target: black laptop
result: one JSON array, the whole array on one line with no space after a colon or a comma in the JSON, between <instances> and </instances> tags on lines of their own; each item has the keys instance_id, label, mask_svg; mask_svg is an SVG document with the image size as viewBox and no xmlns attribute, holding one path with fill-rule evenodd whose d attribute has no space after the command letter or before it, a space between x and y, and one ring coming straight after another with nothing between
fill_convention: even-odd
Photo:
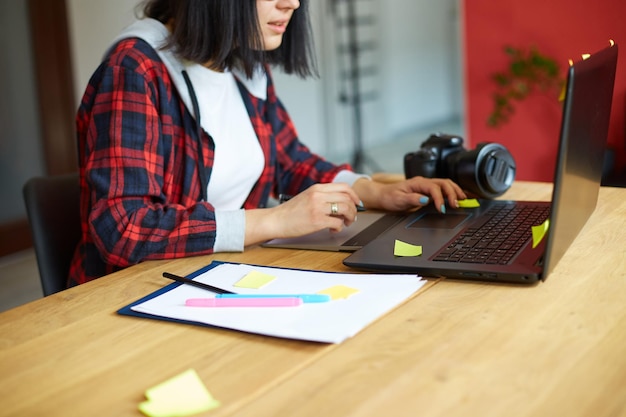
<instances>
[{"instance_id":1,"label":"black laptop","mask_svg":"<svg viewBox=\"0 0 626 417\"><path fill-rule=\"evenodd\" d=\"M596 207L600 185L610 117L618 50L617 45L612 45L570 66L567 77L566 94L563 108L559 149L557 155L552 202L533 202L494 200L479 200L480 207L468 209L449 209L446 215L438 213L431 205L408 215L344 260L345 265L362 270L419 274L426 277L444 277L456 279L516 283L535 283L546 278L576 237ZM422 256L394 256L395 240L422 247ZM547 227L542 239L533 238L532 229L541 230L542 225Z\"/></svg>"}]
</instances>

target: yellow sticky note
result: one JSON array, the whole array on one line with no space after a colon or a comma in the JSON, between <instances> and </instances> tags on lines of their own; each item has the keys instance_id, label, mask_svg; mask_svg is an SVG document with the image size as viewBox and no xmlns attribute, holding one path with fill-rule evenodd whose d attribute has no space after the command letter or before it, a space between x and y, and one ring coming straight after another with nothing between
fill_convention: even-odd
<instances>
[{"instance_id":1,"label":"yellow sticky note","mask_svg":"<svg viewBox=\"0 0 626 417\"><path fill-rule=\"evenodd\" d=\"M422 246L410 244L399 240L395 240L394 251L394 256L407 257L414 257L422 255Z\"/></svg>"},{"instance_id":2,"label":"yellow sticky note","mask_svg":"<svg viewBox=\"0 0 626 417\"><path fill-rule=\"evenodd\" d=\"M139 404L139 410L149 417L179 417L188 416L214 409L220 406L220 402L214 399L202 382L194 369L190 369L158 385L147 390L145 394L148 400Z\"/></svg>"},{"instance_id":3,"label":"yellow sticky note","mask_svg":"<svg viewBox=\"0 0 626 417\"><path fill-rule=\"evenodd\" d=\"M542 224L543 225L534 226L532 227L533 245L532 247L534 248L539 245L540 241L541 242L549 228L549 219Z\"/></svg>"},{"instance_id":4,"label":"yellow sticky note","mask_svg":"<svg viewBox=\"0 0 626 417\"><path fill-rule=\"evenodd\" d=\"M564 83L563 85L560 92L558 100L560 101L564 101L566 96L566 86Z\"/></svg>"},{"instance_id":5,"label":"yellow sticky note","mask_svg":"<svg viewBox=\"0 0 626 417\"><path fill-rule=\"evenodd\" d=\"M466 199L464 200L460 200L459 199L458 204L460 208L476 208L480 207L480 205L477 199Z\"/></svg>"},{"instance_id":6,"label":"yellow sticky note","mask_svg":"<svg viewBox=\"0 0 626 417\"><path fill-rule=\"evenodd\" d=\"M271 275L255 271L252 271L246 275L233 286L237 287L244 288L258 289L267 284L275 279L275 277Z\"/></svg>"},{"instance_id":7,"label":"yellow sticky note","mask_svg":"<svg viewBox=\"0 0 626 417\"><path fill-rule=\"evenodd\" d=\"M353 294L358 293L360 290L349 287L341 285L337 285L324 290L318 292L317 294L323 294L330 295L332 300L342 299L346 299Z\"/></svg>"}]
</instances>

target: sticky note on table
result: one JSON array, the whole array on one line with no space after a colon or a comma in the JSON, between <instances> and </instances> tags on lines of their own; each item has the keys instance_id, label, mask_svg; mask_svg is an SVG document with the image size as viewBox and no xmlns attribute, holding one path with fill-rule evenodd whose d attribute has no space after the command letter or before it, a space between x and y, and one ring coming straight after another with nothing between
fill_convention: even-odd
<instances>
[{"instance_id":1,"label":"sticky note on table","mask_svg":"<svg viewBox=\"0 0 626 417\"><path fill-rule=\"evenodd\" d=\"M337 285L332 287L331 287L321 291L317 292L317 294L325 294L330 296L332 300L342 299L346 299L353 294L358 293L360 290L349 287L341 285Z\"/></svg>"},{"instance_id":2,"label":"sticky note on table","mask_svg":"<svg viewBox=\"0 0 626 417\"><path fill-rule=\"evenodd\" d=\"M394 256L405 257L414 257L422 255L422 246L410 244L399 240L395 240L394 249Z\"/></svg>"},{"instance_id":3,"label":"sticky note on table","mask_svg":"<svg viewBox=\"0 0 626 417\"><path fill-rule=\"evenodd\" d=\"M208 391L195 371L196 370L190 369L158 385L147 390L145 394L148 400L139 404L139 410L149 417L177 417L188 416L214 409L220 406L220 402L214 399Z\"/></svg>"},{"instance_id":4,"label":"sticky note on table","mask_svg":"<svg viewBox=\"0 0 626 417\"><path fill-rule=\"evenodd\" d=\"M548 219L542 224L537 226L533 226L532 229L533 244L533 248L537 247L539 244L543 239L549 228L549 219Z\"/></svg>"},{"instance_id":5,"label":"sticky note on table","mask_svg":"<svg viewBox=\"0 0 626 417\"><path fill-rule=\"evenodd\" d=\"M476 199L467 199L463 200L459 200L458 202L459 208L476 208L480 207L480 202Z\"/></svg>"},{"instance_id":6,"label":"sticky note on table","mask_svg":"<svg viewBox=\"0 0 626 417\"><path fill-rule=\"evenodd\" d=\"M275 279L274 276L256 271L252 271L246 275L236 283L234 285L235 287L255 289L258 289L269 283Z\"/></svg>"}]
</instances>

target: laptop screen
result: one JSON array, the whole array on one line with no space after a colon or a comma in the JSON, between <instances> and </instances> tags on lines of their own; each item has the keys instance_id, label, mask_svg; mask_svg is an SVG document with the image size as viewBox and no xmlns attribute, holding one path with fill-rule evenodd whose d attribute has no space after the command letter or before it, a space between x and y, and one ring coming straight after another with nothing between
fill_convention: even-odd
<instances>
[{"instance_id":1,"label":"laptop screen","mask_svg":"<svg viewBox=\"0 0 626 417\"><path fill-rule=\"evenodd\" d=\"M571 65L568 72L565 101L563 111L560 142L555 172L550 221L550 232L547 239L543 278L547 277L553 268L563 255L584 225L596 206L602 174L610 117L618 50L617 45L612 45L586 59Z\"/></svg>"}]
</instances>

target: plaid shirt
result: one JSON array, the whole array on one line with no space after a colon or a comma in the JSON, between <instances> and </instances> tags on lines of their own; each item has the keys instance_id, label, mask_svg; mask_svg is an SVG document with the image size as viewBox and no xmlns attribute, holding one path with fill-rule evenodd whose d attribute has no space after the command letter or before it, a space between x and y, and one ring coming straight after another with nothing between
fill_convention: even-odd
<instances>
[{"instance_id":1,"label":"plaid shirt","mask_svg":"<svg viewBox=\"0 0 626 417\"><path fill-rule=\"evenodd\" d=\"M80 284L145 260L168 259L213 253L216 234L215 210L209 202L202 201L202 190L208 186L200 181L198 155L201 155L206 175L210 179L214 155L214 143L203 130L200 150L198 146L196 121L181 100L165 66L154 49L140 39L128 39L118 43L94 74L87 87L77 114L77 133L80 171L82 236L70 268L69 286ZM339 171L350 168L346 165L336 166L313 154L297 138L296 131L286 111L276 96L268 68L267 100L262 100L252 95L239 82L239 89L265 157L265 165L261 176L244 203L243 209L265 207L270 196L279 193L296 194L315 183L331 182Z\"/></svg>"}]
</instances>

